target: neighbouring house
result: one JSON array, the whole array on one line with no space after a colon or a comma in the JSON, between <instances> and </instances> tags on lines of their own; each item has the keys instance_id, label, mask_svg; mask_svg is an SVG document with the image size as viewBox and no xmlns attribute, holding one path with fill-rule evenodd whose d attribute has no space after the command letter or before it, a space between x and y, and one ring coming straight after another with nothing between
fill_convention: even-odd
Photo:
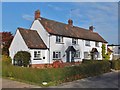
<instances>
[{"instance_id":1,"label":"neighbouring house","mask_svg":"<svg viewBox=\"0 0 120 90\"><path fill-rule=\"evenodd\" d=\"M120 45L116 45L112 44L110 45L108 45L109 50L113 51L112 52L111 56L110 57L112 61L112 59L115 60L120 59Z\"/></svg>"},{"instance_id":2,"label":"neighbouring house","mask_svg":"<svg viewBox=\"0 0 120 90\"><path fill-rule=\"evenodd\" d=\"M45 64L51 64L55 61L57 60L61 60L65 63L66 62L79 62L83 60L84 59L95 59L102 60L102 49L101 47L104 43L107 49L107 41L102 38L97 32L94 32L94 27L92 26L89 27L89 29L80 28L80 27L74 25L73 21L70 19L69 19L67 24L60 22L48 19L41 17L40 12L38 9L36 12L35 10L35 20L34 20L30 29L21 28L17 28L17 30L13 40L9 49L10 55L10 56L12 59L12 63L14 63L14 61L13 59L15 54L19 51L26 51L30 52L31 56L31 64L34 68L35 67Z\"/></svg>"}]
</instances>

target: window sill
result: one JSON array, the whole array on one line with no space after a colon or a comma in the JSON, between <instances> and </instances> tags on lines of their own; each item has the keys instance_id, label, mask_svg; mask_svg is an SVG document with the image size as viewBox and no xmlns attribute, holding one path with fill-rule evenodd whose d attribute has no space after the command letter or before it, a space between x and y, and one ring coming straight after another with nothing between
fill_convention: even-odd
<instances>
[{"instance_id":1,"label":"window sill","mask_svg":"<svg viewBox=\"0 0 120 90\"><path fill-rule=\"evenodd\" d=\"M40 58L35 58L32 60L43 60Z\"/></svg>"},{"instance_id":2,"label":"window sill","mask_svg":"<svg viewBox=\"0 0 120 90\"><path fill-rule=\"evenodd\" d=\"M91 46L89 45L84 45L89 47Z\"/></svg>"},{"instance_id":3,"label":"window sill","mask_svg":"<svg viewBox=\"0 0 120 90\"><path fill-rule=\"evenodd\" d=\"M56 44L65 44L62 42L56 42Z\"/></svg>"},{"instance_id":4,"label":"window sill","mask_svg":"<svg viewBox=\"0 0 120 90\"><path fill-rule=\"evenodd\" d=\"M71 44L74 45L80 45L78 44Z\"/></svg>"},{"instance_id":5,"label":"window sill","mask_svg":"<svg viewBox=\"0 0 120 90\"><path fill-rule=\"evenodd\" d=\"M76 57L73 59L82 59L80 57Z\"/></svg>"},{"instance_id":6,"label":"window sill","mask_svg":"<svg viewBox=\"0 0 120 90\"><path fill-rule=\"evenodd\" d=\"M53 60L62 60L59 58L53 58Z\"/></svg>"}]
</instances>

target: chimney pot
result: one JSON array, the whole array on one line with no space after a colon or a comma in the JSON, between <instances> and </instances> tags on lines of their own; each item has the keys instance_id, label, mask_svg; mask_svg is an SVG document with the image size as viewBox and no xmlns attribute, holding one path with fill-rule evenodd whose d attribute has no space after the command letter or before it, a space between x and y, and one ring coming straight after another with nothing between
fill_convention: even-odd
<instances>
[{"instance_id":1,"label":"chimney pot","mask_svg":"<svg viewBox=\"0 0 120 90\"><path fill-rule=\"evenodd\" d=\"M73 20L69 19L68 21L68 25L74 26L73 25Z\"/></svg>"},{"instance_id":2,"label":"chimney pot","mask_svg":"<svg viewBox=\"0 0 120 90\"><path fill-rule=\"evenodd\" d=\"M90 26L89 29L92 33L94 29L94 27L92 26Z\"/></svg>"},{"instance_id":3,"label":"chimney pot","mask_svg":"<svg viewBox=\"0 0 120 90\"><path fill-rule=\"evenodd\" d=\"M39 18L40 18L40 10L36 10L35 13L35 20Z\"/></svg>"}]
</instances>

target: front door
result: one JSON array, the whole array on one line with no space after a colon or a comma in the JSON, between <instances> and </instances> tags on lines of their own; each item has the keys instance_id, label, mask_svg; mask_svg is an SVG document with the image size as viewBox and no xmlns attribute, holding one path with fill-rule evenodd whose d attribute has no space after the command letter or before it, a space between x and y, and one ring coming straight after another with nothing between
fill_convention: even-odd
<instances>
[{"instance_id":1,"label":"front door","mask_svg":"<svg viewBox=\"0 0 120 90\"><path fill-rule=\"evenodd\" d=\"M66 58L66 62L70 62L70 52L65 53L67 54Z\"/></svg>"},{"instance_id":2,"label":"front door","mask_svg":"<svg viewBox=\"0 0 120 90\"><path fill-rule=\"evenodd\" d=\"M75 52L71 52L71 62L74 62Z\"/></svg>"},{"instance_id":3,"label":"front door","mask_svg":"<svg viewBox=\"0 0 120 90\"><path fill-rule=\"evenodd\" d=\"M74 60L75 52L69 51L68 53L67 51L67 57L66 55L67 59L66 57L67 61L68 62L74 62Z\"/></svg>"}]
</instances>

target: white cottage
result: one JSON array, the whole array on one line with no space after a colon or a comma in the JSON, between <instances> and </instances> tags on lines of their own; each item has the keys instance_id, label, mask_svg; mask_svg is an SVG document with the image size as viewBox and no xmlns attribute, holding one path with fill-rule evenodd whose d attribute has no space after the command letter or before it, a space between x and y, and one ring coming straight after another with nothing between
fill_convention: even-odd
<instances>
[{"instance_id":1,"label":"white cottage","mask_svg":"<svg viewBox=\"0 0 120 90\"><path fill-rule=\"evenodd\" d=\"M12 64L13 62L13 58L15 54L19 51L26 51L30 52L31 56L31 65L34 66L38 66L44 64L50 64L54 62L56 60L61 60L64 62L74 62L81 61L84 59L89 59L91 58L101 60L102 58L102 52L101 54L102 49L101 47L103 43L106 44L106 48L107 46L107 41L106 41L97 33L93 31L93 26L90 26L88 30L83 28L78 27L73 25L73 21L70 19L68 20L68 24L63 23L48 19L44 18L40 16L40 11L38 10L36 11L35 12L35 20L34 20L30 29L18 28L17 29L16 33L9 49L10 55L10 56L12 59ZM92 52L92 57L91 55Z\"/></svg>"}]
</instances>

